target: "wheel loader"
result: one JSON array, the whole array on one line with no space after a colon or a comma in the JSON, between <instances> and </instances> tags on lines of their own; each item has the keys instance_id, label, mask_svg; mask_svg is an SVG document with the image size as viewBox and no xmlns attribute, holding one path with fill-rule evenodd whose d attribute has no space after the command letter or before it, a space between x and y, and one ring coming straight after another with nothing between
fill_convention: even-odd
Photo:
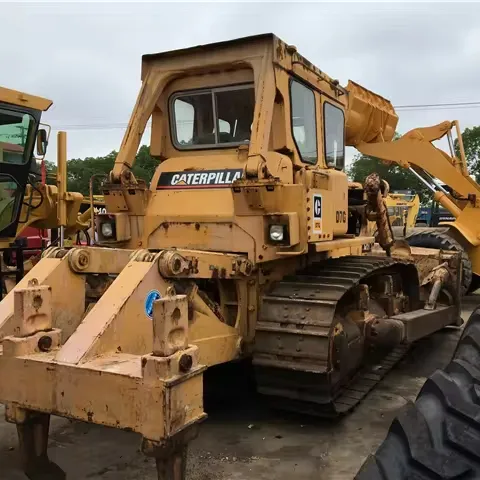
<instances>
[{"instance_id":1,"label":"wheel loader","mask_svg":"<svg viewBox=\"0 0 480 480\"><path fill-rule=\"evenodd\" d=\"M48 185L37 167L37 160L33 154L35 143L39 160L43 161L49 140L47 130L40 124L41 116L53 103L49 100L6 88L0 87L0 251L2 255L0 262L0 282L2 286L1 299L4 291L9 291L12 285L19 281L32 265L32 259L24 259L24 253L29 244L24 241L26 233L33 228L42 229L60 229L60 244L66 238L88 228L90 217L90 209L79 214L84 195L66 191L66 132L58 132L58 171L56 185Z\"/></svg>"},{"instance_id":2,"label":"wheel loader","mask_svg":"<svg viewBox=\"0 0 480 480\"><path fill-rule=\"evenodd\" d=\"M187 447L206 415L203 406L203 372L210 367L240 359L251 359L258 393L277 408L334 418L347 413L359 403L405 353L411 343L449 325L460 324L459 276L462 266L455 252L404 247L394 241L378 175L370 174L363 189L349 189L345 171L345 145L359 146L391 142L398 118L390 102L351 81L345 88L277 37L267 34L142 57L141 88L114 166L103 188L106 213L95 216L96 246L77 248L52 247L0 304L0 401L6 405L6 420L17 425L23 471L31 478L64 478L65 473L48 458L47 446L50 414L140 433L144 453L155 458L159 479L184 479ZM149 186L131 171L148 120L152 120L150 152L161 161ZM368 219L377 221L380 249L366 232Z\"/></svg>"},{"instance_id":3,"label":"wheel loader","mask_svg":"<svg viewBox=\"0 0 480 480\"><path fill-rule=\"evenodd\" d=\"M413 246L459 251L462 255L463 262L462 293L472 292L480 287L480 233L477 228L480 218L480 187L468 171L459 122L455 121L446 121L434 126L413 129L394 142L390 142L363 144L359 146L362 153L407 168L419 178L433 194L433 201L448 210L456 219L452 222L441 222L438 228L432 229L417 230L406 239ZM448 139L449 149L448 153L437 147L432 143L445 137ZM458 143L458 155L456 154L454 146L454 136Z\"/></svg>"}]
</instances>

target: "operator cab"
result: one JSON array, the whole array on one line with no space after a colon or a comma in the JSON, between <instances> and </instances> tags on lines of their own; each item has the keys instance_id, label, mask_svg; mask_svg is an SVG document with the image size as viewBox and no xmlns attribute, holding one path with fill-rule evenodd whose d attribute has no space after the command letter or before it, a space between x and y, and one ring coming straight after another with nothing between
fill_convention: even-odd
<instances>
[{"instance_id":1,"label":"operator cab","mask_svg":"<svg viewBox=\"0 0 480 480\"><path fill-rule=\"evenodd\" d=\"M180 150L206 148L232 147L249 143L255 103L254 84L243 84L207 89L192 90L177 93L172 96L170 102L170 123L172 130L172 139L175 146Z\"/></svg>"},{"instance_id":2,"label":"operator cab","mask_svg":"<svg viewBox=\"0 0 480 480\"><path fill-rule=\"evenodd\" d=\"M36 161L32 151L37 142L37 154L44 155L47 144L47 138L46 131L39 128L42 111L46 111L52 102L39 97L35 97L0 87L0 238L14 238L17 230L26 187L29 182L29 177L36 168Z\"/></svg>"}]
</instances>

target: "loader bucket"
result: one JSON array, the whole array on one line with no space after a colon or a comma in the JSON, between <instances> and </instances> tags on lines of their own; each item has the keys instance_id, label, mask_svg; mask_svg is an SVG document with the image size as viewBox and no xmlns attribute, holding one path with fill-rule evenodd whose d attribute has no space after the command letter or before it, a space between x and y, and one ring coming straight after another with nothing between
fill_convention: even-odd
<instances>
[{"instance_id":1,"label":"loader bucket","mask_svg":"<svg viewBox=\"0 0 480 480\"><path fill-rule=\"evenodd\" d=\"M398 122L398 117L390 101L370 91L354 82L350 80L346 88L349 95L346 123L346 145L355 146L361 142L390 142L394 136L396 127Z\"/></svg>"}]
</instances>

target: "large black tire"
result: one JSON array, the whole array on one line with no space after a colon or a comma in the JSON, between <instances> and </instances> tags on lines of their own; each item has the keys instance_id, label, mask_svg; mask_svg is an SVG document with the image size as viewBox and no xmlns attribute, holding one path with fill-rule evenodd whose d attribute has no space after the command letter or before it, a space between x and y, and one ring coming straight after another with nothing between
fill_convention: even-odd
<instances>
[{"instance_id":1,"label":"large black tire","mask_svg":"<svg viewBox=\"0 0 480 480\"><path fill-rule=\"evenodd\" d=\"M445 369L436 371L425 383L414 403L410 402L404 407L392 423L388 435L375 454L368 457L355 477L356 480L439 480L446 479L453 480L480 479L480 310L478 306L468 320L451 362Z\"/></svg>"},{"instance_id":2,"label":"large black tire","mask_svg":"<svg viewBox=\"0 0 480 480\"><path fill-rule=\"evenodd\" d=\"M451 237L447 233L433 230L434 231L425 231L412 234L405 239L411 246L430 248L436 249L449 250L461 252L462 256L463 273L462 280L462 295L465 295L471 292L472 282L472 265L469 257L462 245Z\"/></svg>"}]
</instances>

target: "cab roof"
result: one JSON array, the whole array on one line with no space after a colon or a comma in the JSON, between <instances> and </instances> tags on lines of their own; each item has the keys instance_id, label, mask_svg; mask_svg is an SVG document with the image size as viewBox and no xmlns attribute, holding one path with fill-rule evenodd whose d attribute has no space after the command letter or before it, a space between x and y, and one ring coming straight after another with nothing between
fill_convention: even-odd
<instances>
[{"instance_id":1,"label":"cab roof","mask_svg":"<svg viewBox=\"0 0 480 480\"><path fill-rule=\"evenodd\" d=\"M9 104L31 108L36 110L45 111L49 109L53 102L48 99L24 93L16 90L10 89L4 87L0 87L0 102L4 102Z\"/></svg>"},{"instance_id":2,"label":"cab roof","mask_svg":"<svg viewBox=\"0 0 480 480\"><path fill-rule=\"evenodd\" d=\"M238 38L230 40L217 42L179 49L168 51L142 55L142 62L148 62L172 57L176 57L188 54L212 51L230 47L238 45L262 41L270 41L272 42L278 38L272 33L265 33L267 34L262 34Z\"/></svg>"}]
</instances>

